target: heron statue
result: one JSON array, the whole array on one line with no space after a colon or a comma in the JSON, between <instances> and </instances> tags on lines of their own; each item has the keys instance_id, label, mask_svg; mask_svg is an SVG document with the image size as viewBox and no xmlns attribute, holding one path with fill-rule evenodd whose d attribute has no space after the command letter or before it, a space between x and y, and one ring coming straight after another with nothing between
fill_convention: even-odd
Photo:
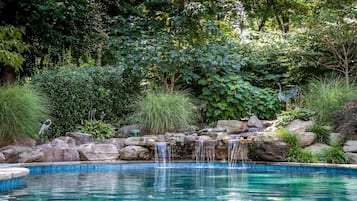
<instances>
[{"instance_id":1,"label":"heron statue","mask_svg":"<svg viewBox=\"0 0 357 201\"><path fill-rule=\"evenodd\" d=\"M295 87L291 89L290 90L287 94L283 94L282 89L281 83L277 82L278 87L279 85L279 90L278 97L279 101L286 103L285 108L287 108L287 103L289 99L293 97L297 93L298 89L299 88Z\"/></svg>"}]
</instances>

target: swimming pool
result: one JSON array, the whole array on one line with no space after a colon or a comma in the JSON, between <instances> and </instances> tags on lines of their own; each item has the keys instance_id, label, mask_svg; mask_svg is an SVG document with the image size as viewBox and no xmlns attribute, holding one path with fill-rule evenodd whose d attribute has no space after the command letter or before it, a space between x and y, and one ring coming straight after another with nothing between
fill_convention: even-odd
<instances>
[{"instance_id":1,"label":"swimming pool","mask_svg":"<svg viewBox=\"0 0 357 201\"><path fill-rule=\"evenodd\" d=\"M226 164L222 163L211 165L207 164L199 165L192 163L174 163L164 166L154 163L144 163L142 164L84 164L60 166L39 166L29 167L30 175L25 178L25 183L16 190L0 193L0 200L195 200L299 200L357 200L357 173L355 169L291 166L279 166L248 164L243 168L239 165L232 169Z\"/></svg>"}]
</instances>

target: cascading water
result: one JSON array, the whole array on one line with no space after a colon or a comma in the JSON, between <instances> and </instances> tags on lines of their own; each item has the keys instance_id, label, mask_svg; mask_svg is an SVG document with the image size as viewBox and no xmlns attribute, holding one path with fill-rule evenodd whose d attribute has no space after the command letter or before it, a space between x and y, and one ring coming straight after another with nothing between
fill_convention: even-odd
<instances>
[{"instance_id":1,"label":"cascading water","mask_svg":"<svg viewBox=\"0 0 357 201\"><path fill-rule=\"evenodd\" d=\"M231 140L228 141L228 163L230 167L234 167L240 159L243 167L245 167L245 161L247 158L249 146L247 145L253 143L252 139L248 139L247 137L233 136L232 136Z\"/></svg>"},{"instance_id":2,"label":"cascading water","mask_svg":"<svg viewBox=\"0 0 357 201\"><path fill-rule=\"evenodd\" d=\"M206 162L210 164L213 164L215 160L215 147L216 141L214 140L207 140L209 139L200 138L196 143L195 150L196 164L199 165L204 162Z\"/></svg>"},{"instance_id":3,"label":"cascading water","mask_svg":"<svg viewBox=\"0 0 357 201\"><path fill-rule=\"evenodd\" d=\"M239 160L239 143L239 139L231 139L233 140L229 140L228 145L228 163L230 167L232 167L236 165L238 160ZM242 162L243 164L243 161Z\"/></svg>"},{"instance_id":4,"label":"cascading water","mask_svg":"<svg viewBox=\"0 0 357 201\"><path fill-rule=\"evenodd\" d=\"M171 155L167 145L169 143L165 142L156 142L155 145L155 162L157 163L161 163L166 164L166 162L170 160L170 155Z\"/></svg>"}]
</instances>

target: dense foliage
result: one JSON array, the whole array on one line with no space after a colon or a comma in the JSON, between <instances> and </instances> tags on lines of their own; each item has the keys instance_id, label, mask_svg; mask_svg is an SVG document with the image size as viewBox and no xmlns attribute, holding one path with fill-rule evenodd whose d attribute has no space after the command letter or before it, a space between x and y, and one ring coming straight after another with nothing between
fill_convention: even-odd
<instances>
[{"instance_id":1,"label":"dense foliage","mask_svg":"<svg viewBox=\"0 0 357 201\"><path fill-rule=\"evenodd\" d=\"M280 111L281 106L275 94L277 93L267 88L263 89L252 86L249 82L243 81L239 76L233 75L228 76L212 76L207 79L200 80L199 83L203 86L201 98L205 103L203 110L205 119L209 122L225 119L236 119L248 117L253 114L262 119L270 119L274 118L276 113Z\"/></svg>"},{"instance_id":2,"label":"dense foliage","mask_svg":"<svg viewBox=\"0 0 357 201\"><path fill-rule=\"evenodd\" d=\"M33 77L32 82L33 86L45 93L49 97L52 102L53 108L52 113L54 125L53 132L59 134L64 132L73 130L77 124L79 124L88 117L88 114L94 107L99 113L104 112L107 120L112 120L130 112L130 108L127 106L131 104L133 96L137 94L140 90L139 82L132 76L128 76L120 67L88 67L77 69L65 69L46 71Z\"/></svg>"},{"instance_id":3,"label":"dense foliage","mask_svg":"<svg viewBox=\"0 0 357 201\"><path fill-rule=\"evenodd\" d=\"M39 93L34 90L27 87L21 86L13 86L11 87L0 87L0 144L6 141L11 140L11 138L17 135L25 135L35 139L37 139L41 125L41 122L45 121L48 117L49 111L49 105L45 97Z\"/></svg>"}]
</instances>

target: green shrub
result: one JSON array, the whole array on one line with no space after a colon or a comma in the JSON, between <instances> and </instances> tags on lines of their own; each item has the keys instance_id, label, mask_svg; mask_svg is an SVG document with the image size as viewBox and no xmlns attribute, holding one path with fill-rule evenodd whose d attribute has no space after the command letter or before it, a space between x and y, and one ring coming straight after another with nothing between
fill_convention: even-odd
<instances>
[{"instance_id":1,"label":"green shrub","mask_svg":"<svg viewBox=\"0 0 357 201\"><path fill-rule=\"evenodd\" d=\"M76 125L80 124L82 120L87 119L87 112L95 108L99 111L103 111L106 115L106 120L110 120L115 119L127 114L131 111L128 105L132 104L133 98L140 90L140 79L126 74L121 67L86 67L86 68L68 69L70 68L46 71L36 75L32 79L33 86L47 94L54 107L52 111L52 115L55 119L53 121L54 125L52 135L60 135L67 131L73 131Z\"/></svg>"},{"instance_id":2,"label":"green shrub","mask_svg":"<svg viewBox=\"0 0 357 201\"><path fill-rule=\"evenodd\" d=\"M324 120L328 120L333 112L339 109L342 105L356 96L357 91L355 85L351 85L348 87L345 81L342 77L336 76L325 77L311 80L308 84L307 89L304 93L303 97L303 101L306 107L311 110L316 112L317 119Z\"/></svg>"},{"instance_id":3,"label":"green shrub","mask_svg":"<svg viewBox=\"0 0 357 201\"><path fill-rule=\"evenodd\" d=\"M286 129L281 129L277 131L277 134L280 136L282 141L286 142L289 146L288 157L288 161L293 162L302 162L311 163L316 162L318 161L316 156L315 156L309 151L304 150L300 147L298 143L298 139L296 135L292 132Z\"/></svg>"},{"instance_id":4,"label":"green shrub","mask_svg":"<svg viewBox=\"0 0 357 201\"><path fill-rule=\"evenodd\" d=\"M39 93L34 90L24 86L12 86L10 87L0 87L0 142L4 142L10 140L13 136L18 135L26 135L33 138L37 139L38 137L39 130L41 126L41 121L47 120L49 111L49 106L46 98Z\"/></svg>"},{"instance_id":5,"label":"green shrub","mask_svg":"<svg viewBox=\"0 0 357 201\"><path fill-rule=\"evenodd\" d=\"M331 133L329 128L323 123L318 121L319 122L315 122L312 127L307 130L310 132L312 132L316 134L317 138L316 140L319 142L327 144L329 143L329 137L330 133Z\"/></svg>"},{"instance_id":6,"label":"green shrub","mask_svg":"<svg viewBox=\"0 0 357 201\"><path fill-rule=\"evenodd\" d=\"M80 132L91 134L95 139L99 140L104 139L111 138L114 136L115 128L110 124L104 123L103 121L95 120L86 120L83 125L77 127Z\"/></svg>"},{"instance_id":7,"label":"green shrub","mask_svg":"<svg viewBox=\"0 0 357 201\"><path fill-rule=\"evenodd\" d=\"M345 164L348 163L348 160L346 155L341 146L332 146L332 147L322 153L321 158L322 161L329 163L341 164Z\"/></svg>"},{"instance_id":8,"label":"green shrub","mask_svg":"<svg viewBox=\"0 0 357 201\"><path fill-rule=\"evenodd\" d=\"M149 92L146 96L141 99L137 100L134 116L136 120L152 133L157 134L164 133L170 129L183 127L188 126L194 121L194 115L195 107L188 96L182 92L173 92L172 94L164 92L158 91L160 92Z\"/></svg>"},{"instance_id":9,"label":"green shrub","mask_svg":"<svg viewBox=\"0 0 357 201\"><path fill-rule=\"evenodd\" d=\"M285 142L291 147L295 147L299 146L298 143L298 139L296 135L292 132L290 130L284 129L279 129L278 131L277 129L277 134L280 136L281 140Z\"/></svg>"},{"instance_id":10,"label":"green shrub","mask_svg":"<svg viewBox=\"0 0 357 201\"><path fill-rule=\"evenodd\" d=\"M305 108L293 108L295 109L291 110L284 111L278 115L277 116L277 127L283 127L287 125L292 121L296 119L307 120L309 120L314 116L315 112Z\"/></svg>"},{"instance_id":11,"label":"green shrub","mask_svg":"<svg viewBox=\"0 0 357 201\"><path fill-rule=\"evenodd\" d=\"M205 80L200 80L199 83L203 86L202 93L200 97L206 104L203 110L204 116L208 122L211 122L223 119L237 119L247 117L253 114L262 119L270 119L275 118L275 114L280 111L281 106L275 92L272 90L267 88L263 89L255 87L243 80L239 76L233 75L227 76L213 76Z\"/></svg>"}]
</instances>

